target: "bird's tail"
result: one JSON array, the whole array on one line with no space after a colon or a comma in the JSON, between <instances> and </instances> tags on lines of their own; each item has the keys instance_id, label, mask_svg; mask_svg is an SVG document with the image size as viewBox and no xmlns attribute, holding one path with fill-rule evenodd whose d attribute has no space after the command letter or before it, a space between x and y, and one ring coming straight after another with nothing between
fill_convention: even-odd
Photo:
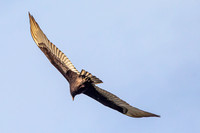
<instances>
[{"instance_id":1,"label":"bird's tail","mask_svg":"<svg viewBox=\"0 0 200 133\"><path fill-rule=\"evenodd\" d=\"M82 70L80 74L81 75L84 77L90 78L91 81L95 84L103 83L102 80L101 80L95 76L88 72L83 69Z\"/></svg>"}]
</instances>

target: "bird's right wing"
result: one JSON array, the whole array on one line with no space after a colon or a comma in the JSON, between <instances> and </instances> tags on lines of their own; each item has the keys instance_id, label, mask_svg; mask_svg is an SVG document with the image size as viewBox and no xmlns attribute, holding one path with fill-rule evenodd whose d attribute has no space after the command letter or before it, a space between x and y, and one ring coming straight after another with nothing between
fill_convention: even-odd
<instances>
[{"instance_id":1,"label":"bird's right wing","mask_svg":"<svg viewBox=\"0 0 200 133\"><path fill-rule=\"evenodd\" d=\"M40 28L39 26L33 17L29 12L30 27L31 33L33 39L37 45L44 53L55 67L61 71L63 71L59 69L65 68L66 70L70 70L76 73L77 74L79 74L78 70L74 67L70 60L66 57L66 55L57 48L54 44L50 42L46 36Z\"/></svg>"},{"instance_id":2,"label":"bird's right wing","mask_svg":"<svg viewBox=\"0 0 200 133\"><path fill-rule=\"evenodd\" d=\"M131 117L137 117L135 118L144 117L160 117L160 116L155 114L144 111L134 107L130 105L113 94L94 85L92 85L87 88L87 89L88 90L83 93L85 94L101 103L104 105L109 107L122 113Z\"/></svg>"}]
</instances>

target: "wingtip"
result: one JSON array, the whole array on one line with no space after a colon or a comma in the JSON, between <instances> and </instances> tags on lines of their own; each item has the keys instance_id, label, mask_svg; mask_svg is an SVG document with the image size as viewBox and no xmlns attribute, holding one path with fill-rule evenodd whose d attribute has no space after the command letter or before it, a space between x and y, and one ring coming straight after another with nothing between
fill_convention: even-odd
<instances>
[{"instance_id":1,"label":"wingtip","mask_svg":"<svg viewBox=\"0 0 200 133\"><path fill-rule=\"evenodd\" d=\"M152 114L154 113L145 112L145 115L142 117L160 117L160 115Z\"/></svg>"},{"instance_id":2,"label":"wingtip","mask_svg":"<svg viewBox=\"0 0 200 133\"><path fill-rule=\"evenodd\" d=\"M154 114L153 113L152 117L159 117L160 118L162 116Z\"/></svg>"},{"instance_id":3,"label":"wingtip","mask_svg":"<svg viewBox=\"0 0 200 133\"><path fill-rule=\"evenodd\" d=\"M34 18L30 13L31 12L28 12L30 25L31 27L36 24L37 25L38 25Z\"/></svg>"},{"instance_id":4,"label":"wingtip","mask_svg":"<svg viewBox=\"0 0 200 133\"><path fill-rule=\"evenodd\" d=\"M31 15L29 11L28 12L29 17L31 17Z\"/></svg>"},{"instance_id":5,"label":"wingtip","mask_svg":"<svg viewBox=\"0 0 200 133\"><path fill-rule=\"evenodd\" d=\"M31 15L29 11L28 12L30 22L31 21L33 16Z\"/></svg>"},{"instance_id":6,"label":"wingtip","mask_svg":"<svg viewBox=\"0 0 200 133\"><path fill-rule=\"evenodd\" d=\"M150 117L156 117L160 118L160 115L158 115L150 113L151 114L138 115L133 114L135 115L132 114L126 114L127 116L137 118Z\"/></svg>"},{"instance_id":7,"label":"wingtip","mask_svg":"<svg viewBox=\"0 0 200 133\"><path fill-rule=\"evenodd\" d=\"M146 117L160 117L160 115L156 115L156 114L144 111L134 107L130 107L132 108L128 110L125 114L131 117L139 118Z\"/></svg>"},{"instance_id":8,"label":"wingtip","mask_svg":"<svg viewBox=\"0 0 200 133\"><path fill-rule=\"evenodd\" d=\"M34 18L28 10L29 20L31 20L29 21L34 20Z\"/></svg>"}]
</instances>

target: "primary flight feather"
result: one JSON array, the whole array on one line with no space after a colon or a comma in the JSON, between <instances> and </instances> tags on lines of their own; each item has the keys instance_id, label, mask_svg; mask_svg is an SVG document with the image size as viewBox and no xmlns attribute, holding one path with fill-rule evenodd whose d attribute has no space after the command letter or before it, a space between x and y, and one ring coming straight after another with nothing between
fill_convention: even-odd
<instances>
[{"instance_id":1,"label":"primary flight feather","mask_svg":"<svg viewBox=\"0 0 200 133\"><path fill-rule=\"evenodd\" d=\"M124 114L131 117L137 117L135 118L144 117L159 117L159 115L158 115L141 110L130 105L113 94L96 86L96 84L103 83L102 81L95 76L88 72L84 70L80 72L78 71L64 53L57 48L54 44L50 42L37 23L31 14L29 12L30 28L31 34L33 39L37 45L46 56L49 60L68 81L70 85L70 92L73 99L77 94L81 94L82 93L92 98L106 106L107 106Z\"/></svg>"}]
</instances>

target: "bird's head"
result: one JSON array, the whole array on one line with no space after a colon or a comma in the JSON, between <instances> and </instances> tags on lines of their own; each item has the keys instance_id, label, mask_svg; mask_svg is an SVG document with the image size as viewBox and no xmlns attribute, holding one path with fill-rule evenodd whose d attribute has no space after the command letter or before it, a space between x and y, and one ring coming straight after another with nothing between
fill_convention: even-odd
<instances>
[{"instance_id":1,"label":"bird's head","mask_svg":"<svg viewBox=\"0 0 200 133\"><path fill-rule=\"evenodd\" d=\"M83 84L80 85L75 87L70 87L70 91L72 98L73 102L74 100L75 96L82 93L85 89L85 85Z\"/></svg>"},{"instance_id":2,"label":"bird's head","mask_svg":"<svg viewBox=\"0 0 200 133\"><path fill-rule=\"evenodd\" d=\"M74 99L77 94L75 92L71 92L72 99L74 102Z\"/></svg>"},{"instance_id":3,"label":"bird's head","mask_svg":"<svg viewBox=\"0 0 200 133\"><path fill-rule=\"evenodd\" d=\"M82 75L78 75L80 76L77 76L75 80L74 79L72 83L71 81L70 87L70 91L72 98L73 101L75 97L78 93L79 94L83 93L86 89L86 84L88 83L87 79L82 77Z\"/></svg>"}]
</instances>

